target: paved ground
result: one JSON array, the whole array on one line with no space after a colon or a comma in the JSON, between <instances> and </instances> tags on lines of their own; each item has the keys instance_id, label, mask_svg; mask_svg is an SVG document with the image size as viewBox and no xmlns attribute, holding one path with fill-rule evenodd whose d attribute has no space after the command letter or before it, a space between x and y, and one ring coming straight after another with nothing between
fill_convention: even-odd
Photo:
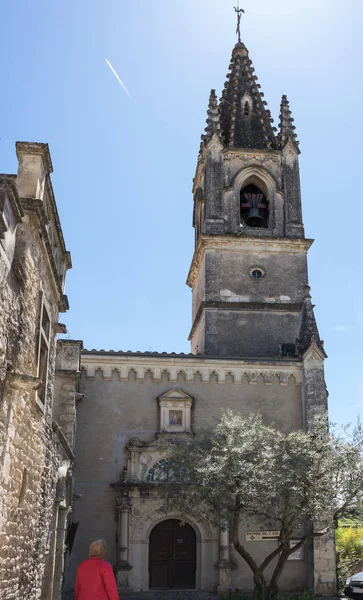
<instances>
[{"instance_id":1,"label":"paved ground","mask_svg":"<svg viewBox=\"0 0 363 600\"><path fill-rule=\"evenodd\" d=\"M150 592L140 592L136 593L132 592L123 592L121 595L121 599L130 600L217 600L218 596L215 594L199 591L154 591ZM69 592L64 595L64 600L75 600L73 592Z\"/></svg>"}]
</instances>

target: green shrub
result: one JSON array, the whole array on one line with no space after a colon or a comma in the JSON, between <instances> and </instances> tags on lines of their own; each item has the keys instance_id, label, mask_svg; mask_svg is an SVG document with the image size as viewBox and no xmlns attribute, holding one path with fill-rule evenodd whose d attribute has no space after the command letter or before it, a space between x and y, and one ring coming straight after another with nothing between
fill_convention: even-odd
<instances>
[{"instance_id":1,"label":"green shrub","mask_svg":"<svg viewBox=\"0 0 363 600\"><path fill-rule=\"evenodd\" d=\"M363 559L363 525L356 526L344 527L340 526L336 531L337 566L338 568L338 586L341 590L344 588L345 580L350 576L355 573L359 564Z\"/></svg>"}]
</instances>

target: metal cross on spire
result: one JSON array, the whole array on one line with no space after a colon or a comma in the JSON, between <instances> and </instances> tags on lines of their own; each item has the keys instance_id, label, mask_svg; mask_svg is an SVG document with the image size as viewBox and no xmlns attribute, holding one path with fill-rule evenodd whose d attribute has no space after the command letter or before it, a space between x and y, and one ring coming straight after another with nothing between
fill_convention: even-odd
<instances>
[{"instance_id":1,"label":"metal cross on spire","mask_svg":"<svg viewBox=\"0 0 363 600\"><path fill-rule=\"evenodd\" d=\"M241 43L241 21L242 13L246 13L245 12L242 8L239 7L239 0L237 0L237 7L234 7L235 10L237 14L237 27L236 32L238 36L238 42Z\"/></svg>"}]
</instances>

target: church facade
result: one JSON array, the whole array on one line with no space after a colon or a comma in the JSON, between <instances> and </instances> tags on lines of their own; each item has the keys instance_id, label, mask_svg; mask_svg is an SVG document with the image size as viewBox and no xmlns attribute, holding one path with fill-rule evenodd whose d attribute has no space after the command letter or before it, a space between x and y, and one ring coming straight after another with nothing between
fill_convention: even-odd
<instances>
[{"instance_id":1,"label":"church facade","mask_svg":"<svg viewBox=\"0 0 363 600\"><path fill-rule=\"evenodd\" d=\"M114 564L120 591L133 591L189 589L213 591L234 588L249 591L253 588L252 574L231 546L228 531L218 530L207 522L194 521L192 513L184 528L178 527L178 514L162 515L155 482L162 482L167 456L158 450L157 437L192 434L199 428L216 424L223 409L230 408L246 415L259 410L266 421L285 431L308 427L314 413L327 409L327 394L324 376L325 351L315 321L308 280L307 254L313 240L305 238L302 215L299 168L299 147L287 98L282 97L279 130L275 130L245 45L239 42L234 48L226 84L220 102L212 89L209 101L207 123L200 150L193 187L194 207L195 249L187 281L192 291L191 355L82 350L80 392L85 397L78 409L77 420L74 521L78 526L65 587L73 588L76 568L87 555L89 542L96 538L106 538L109 550L108 559ZM314 589L317 593L333 595L336 589L334 538L328 536L314 540L288 563L281 580L282 590ZM241 536L257 561L270 551L274 535L252 536L251 531L264 531L263 523L241 524Z\"/></svg>"}]
</instances>

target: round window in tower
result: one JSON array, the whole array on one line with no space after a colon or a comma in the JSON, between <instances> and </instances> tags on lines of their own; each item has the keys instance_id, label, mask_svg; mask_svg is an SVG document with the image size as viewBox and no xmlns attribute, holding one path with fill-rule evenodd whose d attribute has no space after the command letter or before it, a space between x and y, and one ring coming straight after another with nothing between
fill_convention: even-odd
<instances>
[{"instance_id":1,"label":"round window in tower","mask_svg":"<svg viewBox=\"0 0 363 600\"><path fill-rule=\"evenodd\" d=\"M250 270L250 275L253 279L257 280L262 279L265 275L265 271L260 267L252 267Z\"/></svg>"}]
</instances>

